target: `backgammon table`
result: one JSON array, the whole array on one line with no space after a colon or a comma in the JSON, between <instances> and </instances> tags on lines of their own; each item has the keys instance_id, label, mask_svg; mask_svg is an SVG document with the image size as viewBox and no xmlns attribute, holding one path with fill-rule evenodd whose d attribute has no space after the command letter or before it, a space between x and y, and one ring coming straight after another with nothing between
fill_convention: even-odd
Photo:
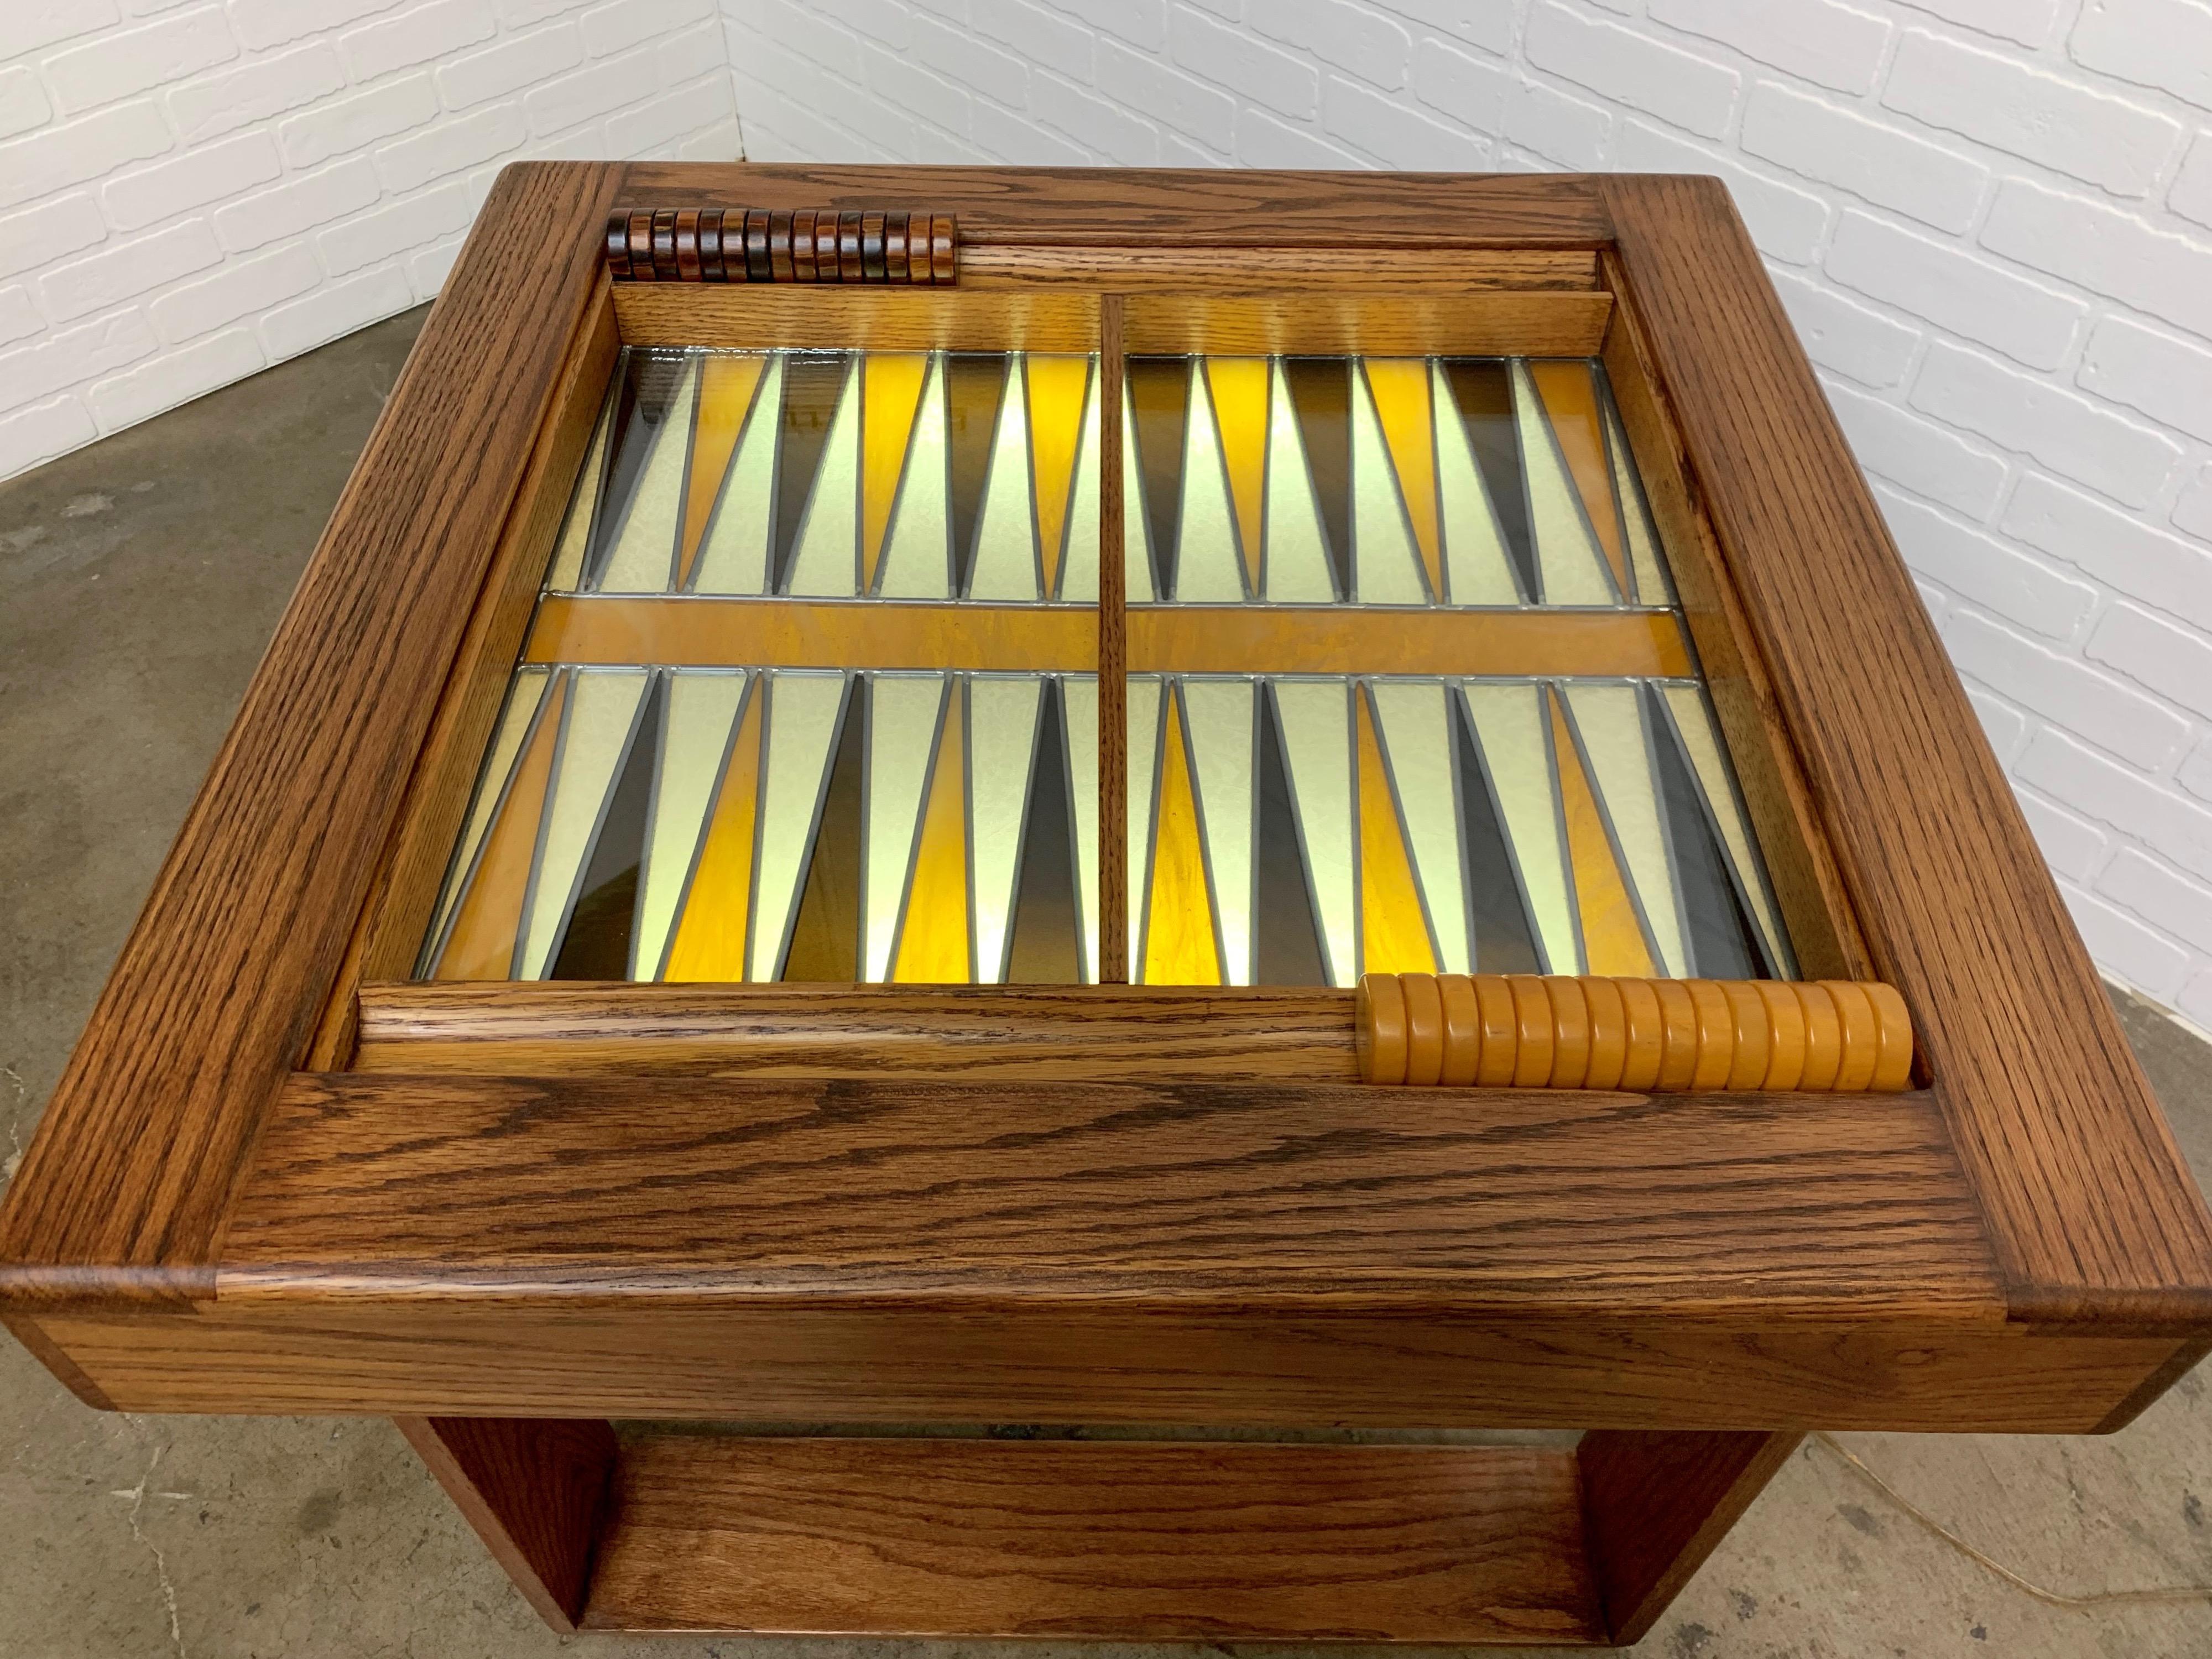
<instances>
[{"instance_id":1,"label":"backgammon table","mask_svg":"<svg viewBox=\"0 0 2212 1659\"><path fill-rule=\"evenodd\" d=\"M360 461L0 1210L0 1315L82 1401L103 1410L389 1415L556 1628L1601 1645L1638 1640L1809 1429L2090 1433L2120 1428L2212 1347L2212 1224L1725 189L1710 179L530 163L501 173Z\"/></svg>"}]
</instances>

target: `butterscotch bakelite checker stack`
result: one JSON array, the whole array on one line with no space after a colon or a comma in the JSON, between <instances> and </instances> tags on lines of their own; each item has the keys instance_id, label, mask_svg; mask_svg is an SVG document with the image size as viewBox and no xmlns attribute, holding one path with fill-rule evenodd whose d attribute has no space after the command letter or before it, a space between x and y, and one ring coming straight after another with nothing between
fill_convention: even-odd
<instances>
[{"instance_id":1,"label":"butterscotch bakelite checker stack","mask_svg":"<svg viewBox=\"0 0 2212 1659\"><path fill-rule=\"evenodd\" d=\"M1639 1639L1808 1428L2079 1432L2119 1428L2212 1346L2212 1225L1725 191L1711 179L546 164L508 167L485 205L0 1211L0 1315L82 1401L106 1409L389 1414L556 1628L1591 1645ZM1114 1426L1109 1438L986 1435L1005 1425ZM1414 1431L1407 1444L1318 1443L1320 1428ZM1559 1431L1476 1445L1435 1430Z\"/></svg>"}]
</instances>

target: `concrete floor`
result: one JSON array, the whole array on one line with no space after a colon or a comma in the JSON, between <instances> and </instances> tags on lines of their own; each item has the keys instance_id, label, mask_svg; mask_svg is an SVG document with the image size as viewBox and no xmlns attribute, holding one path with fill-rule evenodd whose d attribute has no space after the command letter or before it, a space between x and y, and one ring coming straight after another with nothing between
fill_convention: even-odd
<instances>
[{"instance_id":1,"label":"concrete floor","mask_svg":"<svg viewBox=\"0 0 2212 1659\"><path fill-rule=\"evenodd\" d=\"M413 314L388 322L0 486L0 1096L9 1176L420 323ZM537 1622L391 1428L381 1421L126 1417L83 1408L22 1351L0 1338L0 1655L10 1659L403 1656L518 1659L571 1646L596 1656L951 1659L986 1645L556 1638ZM1638 1653L1680 1659L1836 1656L2212 1656L2212 1401L2201 1369L2121 1435L2097 1439L1851 1436L1808 1440ZM2201 1180L2212 1186L2212 1051L2148 1007L2122 999L2122 1016Z\"/></svg>"}]
</instances>

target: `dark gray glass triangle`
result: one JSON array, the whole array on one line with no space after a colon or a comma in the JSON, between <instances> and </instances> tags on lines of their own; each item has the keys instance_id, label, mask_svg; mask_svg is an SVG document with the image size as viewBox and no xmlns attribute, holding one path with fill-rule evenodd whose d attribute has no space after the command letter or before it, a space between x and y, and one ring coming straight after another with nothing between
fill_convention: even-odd
<instances>
[{"instance_id":1,"label":"dark gray glass triangle","mask_svg":"<svg viewBox=\"0 0 2212 1659\"><path fill-rule=\"evenodd\" d=\"M972 569L975 541L1011 357L1006 353L954 353L946 357L948 507L952 553L952 593L965 595Z\"/></svg>"},{"instance_id":2,"label":"dark gray glass triangle","mask_svg":"<svg viewBox=\"0 0 2212 1659\"><path fill-rule=\"evenodd\" d=\"M606 462L605 484L595 513L582 587L596 589L621 535L644 467L681 380L686 361L683 352L625 349L617 374L617 406L611 428L613 439Z\"/></svg>"},{"instance_id":3,"label":"dark gray glass triangle","mask_svg":"<svg viewBox=\"0 0 2212 1659\"><path fill-rule=\"evenodd\" d=\"M1536 974L1543 971L1534 930L1494 797L1462 699L1455 693L1450 699L1456 756L1459 813L1465 850L1468 895L1474 930L1474 969L1482 973Z\"/></svg>"},{"instance_id":4,"label":"dark gray glass triangle","mask_svg":"<svg viewBox=\"0 0 2212 1659\"><path fill-rule=\"evenodd\" d=\"M1156 592L1164 599L1172 592L1179 528L1181 485L1188 418L1191 359L1180 357L1130 357L1126 367L1140 483Z\"/></svg>"},{"instance_id":5,"label":"dark gray glass triangle","mask_svg":"<svg viewBox=\"0 0 2212 1659\"><path fill-rule=\"evenodd\" d=\"M1255 981L1262 985L1327 985L1328 980L1318 924L1284 757L1279 714L1271 687L1261 687L1260 697L1261 728L1258 741L1258 821L1255 830Z\"/></svg>"},{"instance_id":6,"label":"dark gray glass triangle","mask_svg":"<svg viewBox=\"0 0 2212 1659\"><path fill-rule=\"evenodd\" d=\"M1510 378L1505 363L1501 360L1462 359L1445 362L1446 377L1526 596L1534 598L1540 591Z\"/></svg>"},{"instance_id":7,"label":"dark gray glass triangle","mask_svg":"<svg viewBox=\"0 0 2212 1659\"><path fill-rule=\"evenodd\" d=\"M1693 770L1656 690L1645 688L1647 721L1657 738L1653 745L1670 847L1690 949L1692 971L1698 977L1721 979L1770 976L1758 935L1747 914L1724 848L1707 813Z\"/></svg>"},{"instance_id":8,"label":"dark gray glass triangle","mask_svg":"<svg viewBox=\"0 0 2212 1659\"><path fill-rule=\"evenodd\" d=\"M580 894L549 975L556 980L621 981L629 978L629 963L643 846L654 780L665 686L665 676L656 676L632 735L627 754L599 827L580 887Z\"/></svg>"},{"instance_id":9,"label":"dark gray glass triangle","mask_svg":"<svg viewBox=\"0 0 2212 1659\"><path fill-rule=\"evenodd\" d=\"M866 677L854 675L845 697L837 742L811 849L792 939L779 979L848 984L858 981L865 732L861 700L867 691Z\"/></svg>"},{"instance_id":10,"label":"dark gray glass triangle","mask_svg":"<svg viewBox=\"0 0 2212 1659\"><path fill-rule=\"evenodd\" d=\"M1045 681L1036 754L1033 767L1012 919L1006 976L1009 983L1073 983L1080 981L1080 922L1077 890L1064 698L1058 681Z\"/></svg>"},{"instance_id":11,"label":"dark gray glass triangle","mask_svg":"<svg viewBox=\"0 0 2212 1659\"><path fill-rule=\"evenodd\" d=\"M1350 595L1352 567L1351 387L1352 360L1341 357L1291 357L1284 359L1285 379L1315 492L1340 600Z\"/></svg>"},{"instance_id":12,"label":"dark gray glass triangle","mask_svg":"<svg viewBox=\"0 0 2212 1659\"><path fill-rule=\"evenodd\" d=\"M787 586L813 485L848 374L848 354L839 352L793 352L785 358L775 484L773 592L782 592Z\"/></svg>"}]
</instances>

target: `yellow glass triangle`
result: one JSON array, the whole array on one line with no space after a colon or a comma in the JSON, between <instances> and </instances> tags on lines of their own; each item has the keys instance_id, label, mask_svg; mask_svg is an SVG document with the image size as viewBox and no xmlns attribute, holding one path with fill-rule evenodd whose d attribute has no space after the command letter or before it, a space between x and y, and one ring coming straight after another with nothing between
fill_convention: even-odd
<instances>
[{"instance_id":1,"label":"yellow glass triangle","mask_svg":"<svg viewBox=\"0 0 2212 1659\"><path fill-rule=\"evenodd\" d=\"M661 978L668 981L737 981L744 979L760 780L765 688L758 676L750 684L724 767L705 841L699 854Z\"/></svg>"},{"instance_id":2,"label":"yellow glass triangle","mask_svg":"<svg viewBox=\"0 0 2212 1659\"><path fill-rule=\"evenodd\" d=\"M1249 594L1260 593L1269 419L1269 361L1262 357L1210 357L1205 360L1207 385L1229 489L1234 526Z\"/></svg>"},{"instance_id":3,"label":"yellow glass triangle","mask_svg":"<svg viewBox=\"0 0 2212 1659\"><path fill-rule=\"evenodd\" d=\"M1588 365L1579 361L1530 361L1528 369L1570 474L1620 594L1632 592L1623 534L1614 496L1593 376Z\"/></svg>"},{"instance_id":4,"label":"yellow glass triangle","mask_svg":"<svg viewBox=\"0 0 2212 1659\"><path fill-rule=\"evenodd\" d=\"M457 847L454 866L448 875L433 918L432 942L441 941L455 905L472 871L485 834L499 806L515 761L532 727L538 707L544 698L552 672L543 666L519 668L479 780Z\"/></svg>"},{"instance_id":5,"label":"yellow glass triangle","mask_svg":"<svg viewBox=\"0 0 2212 1659\"><path fill-rule=\"evenodd\" d=\"M650 981L660 977L663 958L713 805L713 796L750 676L744 673L678 672L667 676L665 713L639 880L638 900L632 936L631 978Z\"/></svg>"},{"instance_id":6,"label":"yellow glass triangle","mask_svg":"<svg viewBox=\"0 0 2212 1659\"><path fill-rule=\"evenodd\" d=\"M617 400L611 393L598 422L576 485L544 586L547 592L572 592L579 590L605 469L605 457Z\"/></svg>"},{"instance_id":7,"label":"yellow glass triangle","mask_svg":"<svg viewBox=\"0 0 2212 1659\"><path fill-rule=\"evenodd\" d=\"M943 715L892 977L895 981L910 983L967 983L972 977L969 960L964 697L957 685Z\"/></svg>"},{"instance_id":8,"label":"yellow glass triangle","mask_svg":"<svg viewBox=\"0 0 2212 1659\"><path fill-rule=\"evenodd\" d=\"M1370 390L1432 601L1440 599L1443 592L1432 411L1427 363L1423 359L1370 358L1364 361Z\"/></svg>"},{"instance_id":9,"label":"yellow glass triangle","mask_svg":"<svg viewBox=\"0 0 2212 1659\"><path fill-rule=\"evenodd\" d=\"M557 676L545 698L458 909L434 977L441 980L506 980L511 978L517 933L537 846L568 690L574 678L572 672Z\"/></svg>"},{"instance_id":10,"label":"yellow glass triangle","mask_svg":"<svg viewBox=\"0 0 2212 1659\"><path fill-rule=\"evenodd\" d=\"M1589 974L1604 976L1652 977L1658 973L1595 797L1584 771L1556 689L1546 690L1567 842Z\"/></svg>"},{"instance_id":11,"label":"yellow glass triangle","mask_svg":"<svg viewBox=\"0 0 2212 1659\"><path fill-rule=\"evenodd\" d=\"M1066 545L1068 517L1086 411L1091 362L1087 356L1031 356L1024 357L1033 500L1045 598L1056 598Z\"/></svg>"},{"instance_id":12,"label":"yellow glass triangle","mask_svg":"<svg viewBox=\"0 0 2212 1659\"><path fill-rule=\"evenodd\" d=\"M1633 684L1582 682L1569 685L1564 695L1589 770L1613 829L1666 977L1689 976L1688 944L1669 865L1662 806L1638 690Z\"/></svg>"},{"instance_id":13,"label":"yellow glass triangle","mask_svg":"<svg viewBox=\"0 0 2212 1659\"><path fill-rule=\"evenodd\" d=\"M1143 982L1150 984L1218 985L1223 981L1179 690L1170 685L1164 724L1149 901L1146 910Z\"/></svg>"},{"instance_id":14,"label":"yellow glass triangle","mask_svg":"<svg viewBox=\"0 0 2212 1659\"><path fill-rule=\"evenodd\" d=\"M1437 963L1379 740L1370 696L1364 690L1355 697L1358 805L1363 972L1437 972Z\"/></svg>"},{"instance_id":15,"label":"yellow glass triangle","mask_svg":"<svg viewBox=\"0 0 2212 1659\"><path fill-rule=\"evenodd\" d=\"M861 566L860 592L872 593L930 362L927 353L870 353L863 358L862 385Z\"/></svg>"},{"instance_id":16,"label":"yellow glass triangle","mask_svg":"<svg viewBox=\"0 0 2212 1659\"><path fill-rule=\"evenodd\" d=\"M698 402L679 539L677 590L687 589L732 459L744 428L768 361L764 354L711 354L705 357L701 368Z\"/></svg>"}]
</instances>

